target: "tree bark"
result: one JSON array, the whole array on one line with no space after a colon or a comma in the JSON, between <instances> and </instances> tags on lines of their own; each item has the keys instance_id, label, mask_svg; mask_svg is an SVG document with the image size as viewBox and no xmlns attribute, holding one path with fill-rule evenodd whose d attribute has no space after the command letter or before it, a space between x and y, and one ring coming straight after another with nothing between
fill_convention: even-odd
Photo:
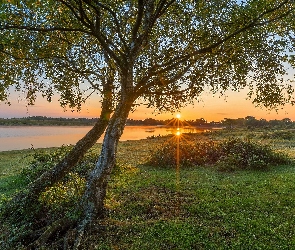
<instances>
[{"instance_id":1,"label":"tree bark","mask_svg":"<svg viewBox=\"0 0 295 250\"><path fill-rule=\"evenodd\" d=\"M87 180L86 189L82 201L82 205L84 213L83 217L78 227L78 234L76 240L74 249L78 249L83 235L86 228L91 227L95 219L102 218L104 210L104 201L106 194L107 185L109 177L113 168L115 164L117 147L120 138L123 132L127 118L132 106L132 102L127 101L125 102L121 102L120 106L116 110L114 114L111 119L105 134L104 141L103 141L101 153L94 169L90 174Z\"/></svg>"}]
</instances>

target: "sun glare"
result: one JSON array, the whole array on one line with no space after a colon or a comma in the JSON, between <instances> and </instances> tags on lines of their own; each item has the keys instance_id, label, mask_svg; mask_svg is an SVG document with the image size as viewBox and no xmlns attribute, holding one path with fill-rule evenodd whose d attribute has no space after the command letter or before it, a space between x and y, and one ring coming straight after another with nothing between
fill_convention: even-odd
<instances>
[{"instance_id":1,"label":"sun glare","mask_svg":"<svg viewBox=\"0 0 295 250\"><path fill-rule=\"evenodd\" d=\"M178 114L177 112L176 117L178 120L181 116L181 114L179 113Z\"/></svg>"},{"instance_id":2,"label":"sun glare","mask_svg":"<svg viewBox=\"0 0 295 250\"><path fill-rule=\"evenodd\" d=\"M178 130L176 133L176 136L180 136L181 134L180 130L179 132Z\"/></svg>"}]
</instances>

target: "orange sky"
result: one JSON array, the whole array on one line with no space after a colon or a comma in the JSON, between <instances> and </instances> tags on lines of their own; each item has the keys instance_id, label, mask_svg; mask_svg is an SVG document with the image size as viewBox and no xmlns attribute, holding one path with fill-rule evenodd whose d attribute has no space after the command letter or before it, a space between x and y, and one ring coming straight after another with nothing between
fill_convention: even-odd
<instances>
[{"instance_id":1,"label":"orange sky","mask_svg":"<svg viewBox=\"0 0 295 250\"><path fill-rule=\"evenodd\" d=\"M268 111L264 109L257 108L248 100L246 100L246 92L240 93L233 92L228 94L226 101L223 97L219 98L218 96L213 97L211 94L203 94L201 102L197 103L193 106L191 105L181 110L182 119L191 120L202 118L206 119L208 122L213 121L219 121L225 118L243 118L249 115L253 116L257 119L263 118L267 120L276 119L280 120L287 117L294 121L295 121L295 107L288 106L278 111L278 114L274 111ZM26 109L25 101L21 101L17 102L16 98L11 97L12 105L8 106L3 103L0 104L0 117L4 118L35 116L60 117L85 117L90 118L99 116L100 104L98 100L94 98L88 100L79 113L70 111L64 112L62 108L58 106L57 97L52 103L48 103L41 98L37 99L36 104L27 108ZM135 112L130 114L129 118L136 119L154 118L155 119L169 119L175 116L170 113L155 115L152 109L147 109L142 106L138 108Z\"/></svg>"}]
</instances>

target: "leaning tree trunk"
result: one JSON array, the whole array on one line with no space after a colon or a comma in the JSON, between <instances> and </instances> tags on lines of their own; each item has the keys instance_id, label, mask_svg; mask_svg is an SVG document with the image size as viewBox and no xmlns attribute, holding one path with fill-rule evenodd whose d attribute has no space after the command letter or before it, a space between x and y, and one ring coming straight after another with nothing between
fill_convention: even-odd
<instances>
[{"instance_id":1,"label":"leaning tree trunk","mask_svg":"<svg viewBox=\"0 0 295 250\"><path fill-rule=\"evenodd\" d=\"M62 179L79 161L85 154L97 141L100 138L108 124L108 119L104 118L100 118L93 127L83 138L79 140L70 152L66 155L64 159L55 165L53 169L44 173L35 181L32 184L29 188L29 192L31 197L36 197L47 187L51 186Z\"/></svg>"},{"instance_id":2,"label":"leaning tree trunk","mask_svg":"<svg viewBox=\"0 0 295 250\"><path fill-rule=\"evenodd\" d=\"M108 64L109 66L104 78L102 80L102 85L103 87L102 92L103 98L101 108L102 108L100 116L98 120L93 127L83 138L79 140L70 152L59 162L50 170L44 173L30 185L27 189L26 193L21 193L14 198L14 201L22 201L22 205L30 204L30 202L35 202L38 198L41 192L45 191L45 188L49 187L53 185L62 179L72 168L76 166L80 159L82 159L85 154L97 141L101 136L105 130L108 125L110 118L110 116L113 111L113 93L115 73L116 71L112 65L112 61L109 59Z\"/></svg>"},{"instance_id":3,"label":"leaning tree trunk","mask_svg":"<svg viewBox=\"0 0 295 250\"><path fill-rule=\"evenodd\" d=\"M31 209L32 204L35 204L39 197L40 193L44 191L46 187L50 187L51 186L62 179L78 162L85 154L97 141L101 136L105 130L108 125L110 119L111 109L112 106L110 105L111 99L107 94L103 102L101 114L99 119L90 131L81 139L77 143L69 153L58 163L54 167L54 168L44 173L37 179L27 188L26 192L22 192L17 195L13 200L11 204L18 204L26 209ZM6 211L9 213L5 216L7 217L11 215L17 211Z\"/></svg>"},{"instance_id":4,"label":"leaning tree trunk","mask_svg":"<svg viewBox=\"0 0 295 250\"><path fill-rule=\"evenodd\" d=\"M81 221L78 227L78 233L75 244L75 249L78 249L82 238L84 234L85 229L91 226L94 220L102 217L104 209L104 201L106 194L106 190L109 177L112 170L115 164L117 147L120 138L123 132L128 115L131 109L131 102L121 103L121 104L116 110L112 117L105 134L104 141L103 141L101 153L94 169L90 174L87 180L86 189L82 201L82 205L84 212L84 216Z\"/></svg>"}]
</instances>

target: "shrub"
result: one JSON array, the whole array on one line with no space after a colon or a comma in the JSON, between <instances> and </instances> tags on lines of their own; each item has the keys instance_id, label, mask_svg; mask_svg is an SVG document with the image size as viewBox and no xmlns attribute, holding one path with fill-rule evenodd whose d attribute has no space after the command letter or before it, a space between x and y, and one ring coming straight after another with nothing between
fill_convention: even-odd
<instances>
[{"instance_id":1,"label":"shrub","mask_svg":"<svg viewBox=\"0 0 295 250\"><path fill-rule=\"evenodd\" d=\"M273 151L270 147L253 142L240 139L231 138L231 139L220 141L218 142L209 140L207 141L198 141L194 140L186 142L181 142L179 145L180 165L183 167L210 165L216 164L219 170L251 169L264 169L270 165L287 164L291 161L290 160L287 155ZM152 166L171 167L176 167L176 154L177 146L175 142L170 141L163 146L156 149L151 155L148 164Z\"/></svg>"},{"instance_id":2,"label":"shrub","mask_svg":"<svg viewBox=\"0 0 295 250\"><path fill-rule=\"evenodd\" d=\"M218 153L215 149L216 147L215 142L211 141L191 141L187 142L180 142L179 147L180 165L189 167L187 166L203 165L214 160L219 157ZM169 141L161 147L158 147L152 154L148 163L153 166L170 167L174 167L176 164L176 160L177 152L176 154L177 147L176 143L172 141Z\"/></svg>"},{"instance_id":3,"label":"shrub","mask_svg":"<svg viewBox=\"0 0 295 250\"><path fill-rule=\"evenodd\" d=\"M63 146L59 148L51 152L51 151L46 152L44 151L36 151L33 156L33 160L30 162L28 166L23 169L21 173L21 177L29 183L33 181L38 178L41 174L50 169L69 152L70 148L70 147Z\"/></svg>"},{"instance_id":4,"label":"shrub","mask_svg":"<svg viewBox=\"0 0 295 250\"><path fill-rule=\"evenodd\" d=\"M291 161L286 155L273 151L269 146L250 141L244 141L240 139L228 139L230 140L220 142L220 146L221 154L222 156L218 163L221 165L227 164L230 168L235 167L239 169L264 169L271 165L287 164Z\"/></svg>"},{"instance_id":5,"label":"shrub","mask_svg":"<svg viewBox=\"0 0 295 250\"><path fill-rule=\"evenodd\" d=\"M294 131L282 130L275 130L277 131L270 132L266 132L261 135L261 138L264 139L278 139L289 140L293 139L295 134L294 135Z\"/></svg>"},{"instance_id":6,"label":"shrub","mask_svg":"<svg viewBox=\"0 0 295 250\"><path fill-rule=\"evenodd\" d=\"M68 210L70 211L74 211L84 191L86 181L86 177L94 165L97 160L97 154L90 151L79 162L75 168L59 182L48 188L40 195L39 200L40 204L51 214L51 217L65 216L64 212ZM32 182L43 173L53 167L68 153L71 148L63 146L52 152L36 152L33 159L28 167L24 168L20 174L29 182Z\"/></svg>"},{"instance_id":7,"label":"shrub","mask_svg":"<svg viewBox=\"0 0 295 250\"><path fill-rule=\"evenodd\" d=\"M0 243L2 238L8 238L7 245L7 249L12 248L22 242L33 241L32 237L37 237L36 232L42 228L46 227L55 221L66 219L70 221L75 221L81 213L79 204L85 188L86 176L97 160L97 155L90 151L78 164L73 171L64 177L61 181L50 187L40 194L39 199L35 201L29 200L29 204L21 200L22 204L18 200L8 199L1 205L0 216L0 220L9 227L8 231L0 236ZM27 167L23 169L20 174L20 178L25 179L25 184L21 191L27 193L26 185L32 182L43 173L51 168L69 152L70 147L61 147L54 151L42 152L38 151L33 155L33 159Z\"/></svg>"},{"instance_id":8,"label":"shrub","mask_svg":"<svg viewBox=\"0 0 295 250\"><path fill-rule=\"evenodd\" d=\"M86 180L77 174L71 173L68 176L66 181L62 181L58 183L53 186L46 189L39 197L39 201L46 209L51 215L51 219L57 219L53 217L58 217L67 216L71 218L77 216L79 211L77 208L79 206L79 202L84 192Z\"/></svg>"}]
</instances>

